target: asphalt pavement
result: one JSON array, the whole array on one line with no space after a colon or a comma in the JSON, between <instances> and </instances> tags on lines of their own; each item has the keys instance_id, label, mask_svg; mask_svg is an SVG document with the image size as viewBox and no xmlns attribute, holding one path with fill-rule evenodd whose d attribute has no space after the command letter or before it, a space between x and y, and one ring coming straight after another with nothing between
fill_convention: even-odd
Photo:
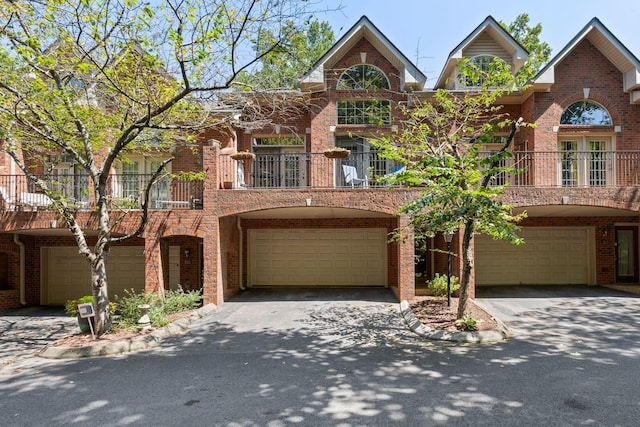
<instances>
[{"instance_id":1,"label":"asphalt pavement","mask_svg":"<svg viewBox=\"0 0 640 427\"><path fill-rule=\"evenodd\" d=\"M490 344L462 344L427 340L409 331L392 293L381 289L340 292L302 291L290 294L248 292L218 307L214 313L193 323L186 332L166 339L152 349L120 356L72 360L48 360L25 355L0 367L0 425L55 426L59 425L88 426L174 426L178 425L253 426L477 426L637 426L640 415L640 298L600 288L576 289L568 288L538 289L509 295L508 288L480 291L479 302L502 315L515 333L511 340ZM1 341L2 349L12 344Z\"/></svg>"}]
</instances>

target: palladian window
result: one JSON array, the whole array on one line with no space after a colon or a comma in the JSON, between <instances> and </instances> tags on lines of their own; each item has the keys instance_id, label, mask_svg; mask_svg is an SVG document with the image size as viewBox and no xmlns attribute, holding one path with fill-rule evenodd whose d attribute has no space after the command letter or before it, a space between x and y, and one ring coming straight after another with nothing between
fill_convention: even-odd
<instances>
[{"instance_id":1,"label":"palladian window","mask_svg":"<svg viewBox=\"0 0 640 427\"><path fill-rule=\"evenodd\" d=\"M390 123L391 119L390 101L386 100L374 99L368 98L364 99L360 98L348 99L343 98L337 101L337 123L348 125L386 125ZM373 66L365 64L359 64L348 69L342 73L338 80L337 89L345 91L351 90L358 91L366 90L367 91L386 90L390 88L389 81L382 71Z\"/></svg>"}]
</instances>

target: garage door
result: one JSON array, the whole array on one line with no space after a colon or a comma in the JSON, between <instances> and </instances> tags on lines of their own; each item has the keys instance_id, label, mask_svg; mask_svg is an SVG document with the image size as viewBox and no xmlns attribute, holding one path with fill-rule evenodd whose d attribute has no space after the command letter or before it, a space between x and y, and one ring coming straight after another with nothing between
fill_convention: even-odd
<instances>
[{"instance_id":1,"label":"garage door","mask_svg":"<svg viewBox=\"0 0 640 427\"><path fill-rule=\"evenodd\" d=\"M249 256L248 286L385 286L387 282L387 229L301 229L283 230L248 230Z\"/></svg>"},{"instance_id":2,"label":"garage door","mask_svg":"<svg viewBox=\"0 0 640 427\"><path fill-rule=\"evenodd\" d=\"M43 287L42 304L63 304L69 299L74 299L90 293L90 271L86 260L79 255L77 247L49 247L43 249ZM113 299L116 295L123 296L125 288L143 292L145 284L145 268L144 247L111 247L107 267L109 297ZM170 247L170 279L171 283L179 281L179 247Z\"/></svg>"},{"instance_id":3,"label":"garage door","mask_svg":"<svg viewBox=\"0 0 640 427\"><path fill-rule=\"evenodd\" d=\"M520 234L525 240L524 245L516 246L500 241L495 241L489 237L483 235L475 237L476 285L549 284L589 284L590 254L590 229L580 227L566 228L530 227L522 229Z\"/></svg>"}]
</instances>

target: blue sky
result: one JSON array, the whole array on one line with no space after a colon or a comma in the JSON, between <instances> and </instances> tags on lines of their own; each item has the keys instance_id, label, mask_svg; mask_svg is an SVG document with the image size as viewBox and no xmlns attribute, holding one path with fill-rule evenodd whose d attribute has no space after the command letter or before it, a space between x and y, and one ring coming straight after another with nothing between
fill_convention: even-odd
<instances>
[{"instance_id":1,"label":"blue sky","mask_svg":"<svg viewBox=\"0 0 640 427\"><path fill-rule=\"evenodd\" d=\"M322 0L319 5L323 8L333 9L342 4L341 10L317 14L318 20L326 20L332 25L337 39L345 33L362 15L366 15L395 45L427 75L429 81L436 80L450 51L468 35L489 15L500 21L511 23L520 13L528 13L531 25L542 23L541 39L552 47L552 57L564 47L592 18L597 17L636 57L640 58L640 0L537 0L533 2L524 2L497 0L472 1L464 0L454 0L433 2L428 0Z\"/></svg>"}]
</instances>

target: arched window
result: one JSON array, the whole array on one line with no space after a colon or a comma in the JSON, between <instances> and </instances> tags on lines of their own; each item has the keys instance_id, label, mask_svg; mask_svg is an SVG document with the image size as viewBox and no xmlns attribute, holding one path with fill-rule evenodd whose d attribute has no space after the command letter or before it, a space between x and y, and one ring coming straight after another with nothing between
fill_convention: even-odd
<instances>
[{"instance_id":1,"label":"arched window","mask_svg":"<svg viewBox=\"0 0 640 427\"><path fill-rule=\"evenodd\" d=\"M345 98L337 100L337 123L349 125L388 125L391 120L390 100L378 99ZM337 85L337 90L365 90L372 91L390 88L389 81L383 72L379 69L373 66L365 64L359 64L348 69L339 77Z\"/></svg>"},{"instance_id":2,"label":"arched window","mask_svg":"<svg viewBox=\"0 0 640 427\"><path fill-rule=\"evenodd\" d=\"M563 112L560 120L560 124L569 125L580 125L603 126L608 126L612 125L611 116L605 108L595 102L588 100L582 100L569 105Z\"/></svg>"},{"instance_id":3,"label":"arched window","mask_svg":"<svg viewBox=\"0 0 640 427\"><path fill-rule=\"evenodd\" d=\"M384 73L379 69L373 66L366 64L360 64L352 67L343 72L338 80L337 87L338 90L366 90L389 89L390 85L388 80Z\"/></svg>"}]
</instances>

